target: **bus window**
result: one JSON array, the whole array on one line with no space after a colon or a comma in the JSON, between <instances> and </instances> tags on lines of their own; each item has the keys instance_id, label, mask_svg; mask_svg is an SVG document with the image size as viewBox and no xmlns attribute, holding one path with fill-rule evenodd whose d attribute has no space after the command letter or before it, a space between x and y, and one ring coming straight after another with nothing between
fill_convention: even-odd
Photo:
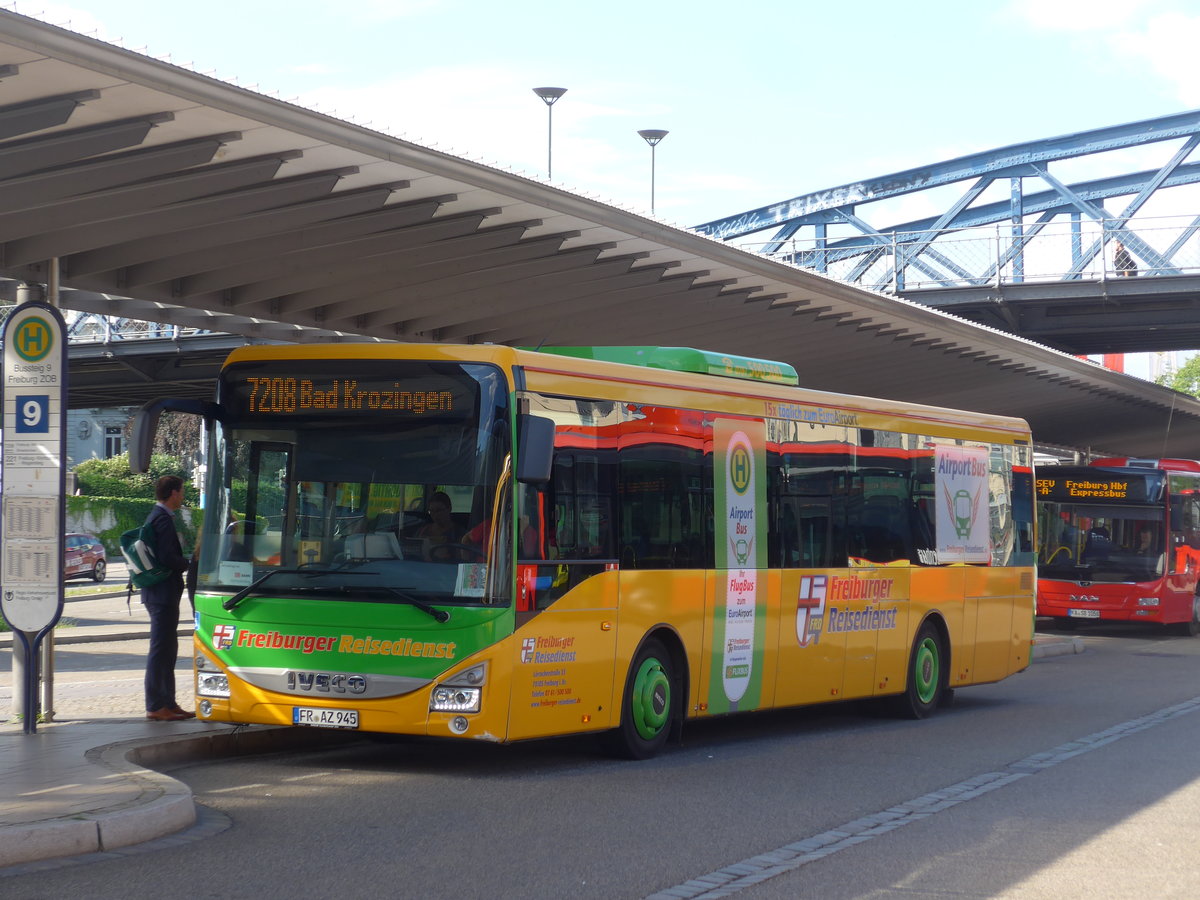
<instances>
[{"instance_id":1,"label":"bus window","mask_svg":"<svg viewBox=\"0 0 1200 900\"><path fill-rule=\"evenodd\" d=\"M844 540L845 474L853 465L853 445L849 440L849 431L846 427L818 425L771 419L768 423L768 489L769 521L768 565L789 568L810 568L845 564Z\"/></svg>"},{"instance_id":2,"label":"bus window","mask_svg":"<svg viewBox=\"0 0 1200 900\"><path fill-rule=\"evenodd\" d=\"M850 477L847 510L848 555L851 559L874 563L887 563L910 559L912 555L911 523L912 515L911 460L904 442L907 436L894 432L864 429L861 436L862 444L857 453L857 468Z\"/></svg>"},{"instance_id":3,"label":"bus window","mask_svg":"<svg viewBox=\"0 0 1200 900\"><path fill-rule=\"evenodd\" d=\"M848 553L849 557L873 563L885 563L909 559L909 529L907 511L907 475L893 472L887 473L876 472L866 476L856 475L852 481L847 512L847 533L850 539Z\"/></svg>"},{"instance_id":4,"label":"bus window","mask_svg":"<svg viewBox=\"0 0 1200 900\"><path fill-rule=\"evenodd\" d=\"M1013 474L1012 505L1016 542L1016 555L1013 561L1015 565L1033 565L1035 561L1035 551L1033 538L1034 524L1029 512L1034 508L1033 495L1033 473L1027 469L1020 470L1014 469Z\"/></svg>"},{"instance_id":5,"label":"bus window","mask_svg":"<svg viewBox=\"0 0 1200 900\"><path fill-rule=\"evenodd\" d=\"M1200 497L1194 491L1193 484L1196 479L1172 475L1170 479L1170 502L1171 528L1177 546L1181 545L1200 550Z\"/></svg>"},{"instance_id":6,"label":"bus window","mask_svg":"<svg viewBox=\"0 0 1200 900\"><path fill-rule=\"evenodd\" d=\"M705 564L700 521L702 499L699 489L702 467L700 450L659 444L622 449L620 464L620 489L621 513L619 538L622 568L697 568Z\"/></svg>"}]
</instances>

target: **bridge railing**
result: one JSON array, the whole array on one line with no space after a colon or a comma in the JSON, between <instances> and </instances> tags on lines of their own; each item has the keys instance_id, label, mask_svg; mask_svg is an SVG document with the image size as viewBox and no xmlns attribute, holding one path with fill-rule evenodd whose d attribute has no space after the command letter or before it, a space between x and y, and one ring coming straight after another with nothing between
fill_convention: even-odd
<instances>
[{"instance_id":1,"label":"bridge railing","mask_svg":"<svg viewBox=\"0 0 1200 900\"><path fill-rule=\"evenodd\" d=\"M149 339L172 340L197 335L210 334L210 330L169 324L156 323L117 316L109 316L88 312L81 312L65 309L64 314L67 326L67 338L70 344L102 344ZM0 325L4 322L16 305L0 306Z\"/></svg>"},{"instance_id":2,"label":"bridge railing","mask_svg":"<svg viewBox=\"0 0 1200 900\"><path fill-rule=\"evenodd\" d=\"M1013 224L1008 223L957 229L861 234L839 237L813 238L798 237L755 244L738 244L743 249L758 253L770 248L769 257L872 289L894 292L945 287L968 287L1050 281L1099 280L1118 277L1147 277L1200 273L1200 216L1091 220L1077 217Z\"/></svg>"},{"instance_id":3,"label":"bridge railing","mask_svg":"<svg viewBox=\"0 0 1200 900\"><path fill-rule=\"evenodd\" d=\"M210 333L206 330L176 325L155 323L129 319L103 316L92 314L83 314L70 319L68 326L68 340L73 344L102 343L152 339L169 340Z\"/></svg>"}]
</instances>

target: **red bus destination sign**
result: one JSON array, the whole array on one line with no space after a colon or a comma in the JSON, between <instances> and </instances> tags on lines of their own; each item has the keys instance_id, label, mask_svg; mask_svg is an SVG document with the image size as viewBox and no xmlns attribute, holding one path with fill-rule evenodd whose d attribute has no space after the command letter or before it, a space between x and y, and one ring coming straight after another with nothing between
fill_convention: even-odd
<instances>
[{"instance_id":1,"label":"red bus destination sign","mask_svg":"<svg viewBox=\"0 0 1200 900\"><path fill-rule=\"evenodd\" d=\"M1143 504L1151 502L1148 498L1159 493L1162 482L1162 474L1153 474L1115 477L1098 469L1090 473L1080 473L1045 475L1040 472L1036 479L1036 491L1038 499L1066 502L1077 502L1126 503Z\"/></svg>"}]
</instances>

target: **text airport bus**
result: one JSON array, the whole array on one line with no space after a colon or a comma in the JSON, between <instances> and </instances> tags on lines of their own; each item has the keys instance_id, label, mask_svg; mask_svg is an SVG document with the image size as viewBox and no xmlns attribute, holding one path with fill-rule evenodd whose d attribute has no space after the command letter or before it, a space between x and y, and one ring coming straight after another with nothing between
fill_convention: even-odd
<instances>
[{"instance_id":1,"label":"text airport bus","mask_svg":"<svg viewBox=\"0 0 1200 900\"><path fill-rule=\"evenodd\" d=\"M1040 467L1036 477L1039 522L1038 615L1054 617L1061 626L1087 620L1140 621L1176 626L1182 633L1200 635L1200 600L1197 596L1197 576L1200 571L1200 463L1194 460L1105 458L1086 466Z\"/></svg>"},{"instance_id":2,"label":"text airport bus","mask_svg":"<svg viewBox=\"0 0 1200 900\"><path fill-rule=\"evenodd\" d=\"M671 348L562 348L534 353L496 345L364 345L242 347L230 355L219 377L215 402L157 401L137 416L132 459L145 461L158 413L168 408L203 413L209 420L207 485L196 601L195 688L201 720L321 726L498 741L597 731L625 756L653 755L688 718L857 698L880 698L908 717L927 716L956 687L997 681L1029 665L1034 596L1031 445L1027 425L1016 419L800 390L790 366ZM457 534L475 533L478 542L432 543L424 510L436 492L451 503Z\"/></svg>"}]
</instances>

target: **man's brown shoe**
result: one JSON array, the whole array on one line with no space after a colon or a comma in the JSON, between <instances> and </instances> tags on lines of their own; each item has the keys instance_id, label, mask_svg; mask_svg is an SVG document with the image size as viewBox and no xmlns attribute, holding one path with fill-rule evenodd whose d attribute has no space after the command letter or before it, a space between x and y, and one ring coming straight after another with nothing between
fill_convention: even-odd
<instances>
[{"instance_id":1,"label":"man's brown shoe","mask_svg":"<svg viewBox=\"0 0 1200 900\"><path fill-rule=\"evenodd\" d=\"M196 712L185 710L176 705L171 708L175 713L181 714L184 718L191 719L196 717Z\"/></svg>"},{"instance_id":2,"label":"man's brown shoe","mask_svg":"<svg viewBox=\"0 0 1200 900\"><path fill-rule=\"evenodd\" d=\"M146 719L154 721L180 721L189 718L186 714L177 711L169 707L165 707L146 713Z\"/></svg>"}]
</instances>

